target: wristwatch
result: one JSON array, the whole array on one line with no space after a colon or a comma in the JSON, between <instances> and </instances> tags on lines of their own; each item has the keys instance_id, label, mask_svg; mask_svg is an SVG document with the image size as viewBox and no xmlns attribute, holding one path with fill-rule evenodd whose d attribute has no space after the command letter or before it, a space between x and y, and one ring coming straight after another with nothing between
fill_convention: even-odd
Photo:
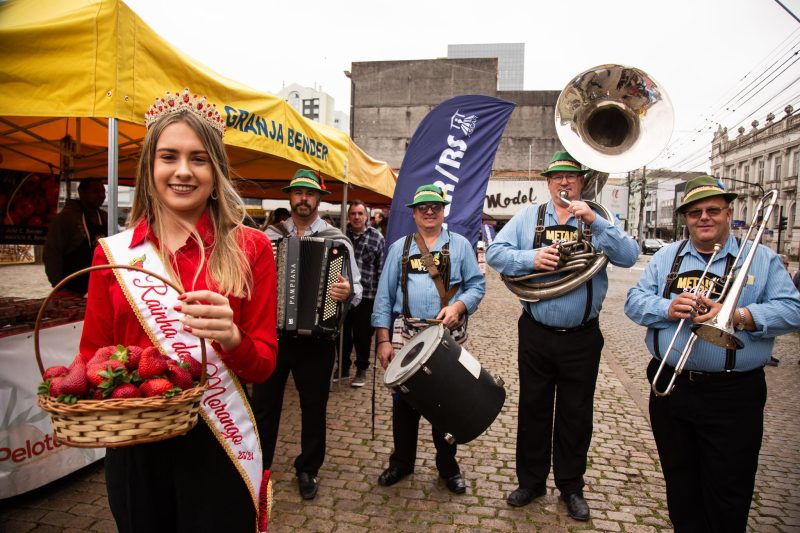
<instances>
[{"instance_id":1,"label":"wristwatch","mask_svg":"<svg viewBox=\"0 0 800 533\"><path fill-rule=\"evenodd\" d=\"M741 331L745 329L746 323L746 315L744 311L744 308L739 308L737 309L739 316L739 323L736 325L736 329Z\"/></svg>"}]
</instances>

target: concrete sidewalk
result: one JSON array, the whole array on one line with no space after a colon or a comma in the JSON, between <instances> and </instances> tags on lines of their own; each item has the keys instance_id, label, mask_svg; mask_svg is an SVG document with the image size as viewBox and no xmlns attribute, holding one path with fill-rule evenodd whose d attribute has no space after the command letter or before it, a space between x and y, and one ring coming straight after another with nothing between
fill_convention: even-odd
<instances>
[{"instance_id":1,"label":"concrete sidewalk","mask_svg":"<svg viewBox=\"0 0 800 533\"><path fill-rule=\"evenodd\" d=\"M517 486L514 470L518 380L516 366L516 323L521 307L492 271L487 276L487 295L470 324L469 350L491 373L504 379L508 395L504 409L489 430L475 441L459 447L458 458L468 486L466 495L451 495L437 477L429 423L422 423L416 473L391 488L377 486L377 477L387 464L392 447L390 394L382 385L382 370L377 372L375 439L371 439L371 388L334 387L329 404L328 456L321 472L318 498L306 503L298 494L291 462L299 451L300 420L297 394L289 384L274 467L275 505L270 531L528 531L535 532L610 531L637 533L671 531L658 459L647 416L648 385L643 374L649 358L643 345L644 329L627 320L622 310L627 289L636 282L648 258L643 256L635 269L610 269L610 291L600 318L606 341L595 398L594 435L590 452L585 495L591 506L592 520L583 524L567 518L565 505L559 500L550 477L548 495L519 510L508 506L504 498ZM769 391L763 444L749 530L757 532L800 532L800 372L797 334L777 340L775 354L781 361L780 367L766 367ZM106 500L102 465L96 464L46 487L1 503L0 530L9 532L116 531Z\"/></svg>"}]
</instances>

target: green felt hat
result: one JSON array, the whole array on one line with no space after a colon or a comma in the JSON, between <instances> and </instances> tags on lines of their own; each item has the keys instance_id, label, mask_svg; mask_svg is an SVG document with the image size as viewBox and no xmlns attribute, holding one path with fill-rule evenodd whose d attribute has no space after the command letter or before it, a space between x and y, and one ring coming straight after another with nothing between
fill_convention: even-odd
<instances>
[{"instance_id":1,"label":"green felt hat","mask_svg":"<svg viewBox=\"0 0 800 533\"><path fill-rule=\"evenodd\" d=\"M738 197L737 193L726 192L721 183L715 178L711 176L702 176L688 181L684 189L684 194L679 205L674 211L683 213L688 205L703 199L715 196L723 196L728 203Z\"/></svg>"},{"instance_id":2,"label":"green felt hat","mask_svg":"<svg viewBox=\"0 0 800 533\"><path fill-rule=\"evenodd\" d=\"M319 172L307 169L301 169L295 173L290 184L280 189L284 192L288 192L293 188L298 188L300 187L318 191L322 195L330 194L330 191L326 190L323 180Z\"/></svg>"},{"instance_id":3,"label":"green felt hat","mask_svg":"<svg viewBox=\"0 0 800 533\"><path fill-rule=\"evenodd\" d=\"M549 177L550 174L561 171L566 172L574 172L583 175L590 170L583 169L581 164L576 160L566 151L557 151L553 156L547 170L540 173L544 176Z\"/></svg>"},{"instance_id":4,"label":"green felt hat","mask_svg":"<svg viewBox=\"0 0 800 533\"><path fill-rule=\"evenodd\" d=\"M418 187L411 203L405 205L412 208L416 205L424 203L438 202L444 204L450 204L450 201L446 199L446 193L439 187L435 185L425 185Z\"/></svg>"}]
</instances>

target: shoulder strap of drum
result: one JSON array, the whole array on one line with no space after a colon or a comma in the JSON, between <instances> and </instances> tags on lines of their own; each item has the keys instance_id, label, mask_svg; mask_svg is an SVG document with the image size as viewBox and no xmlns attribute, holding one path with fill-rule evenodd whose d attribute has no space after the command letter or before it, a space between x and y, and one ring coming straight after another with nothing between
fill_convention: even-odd
<instances>
[{"instance_id":1,"label":"shoulder strap of drum","mask_svg":"<svg viewBox=\"0 0 800 533\"><path fill-rule=\"evenodd\" d=\"M538 206L537 217L537 225L535 229L534 239L533 244L533 249L537 249L541 247L542 237L544 230L544 223L547 203L543 203Z\"/></svg>"},{"instance_id":2,"label":"shoulder strap of drum","mask_svg":"<svg viewBox=\"0 0 800 533\"><path fill-rule=\"evenodd\" d=\"M442 308L446 306L449 301L448 292L446 291L444 281L438 267L435 264L434 259L427 247L421 235L415 232L415 240L421 254L421 260L433 281L439 295ZM448 257L448 267L449 265L449 248L445 251L444 246L440 254L441 266L444 266L443 261L446 253Z\"/></svg>"},{"instance_id":3,"label":"shoulder strap of drum","mask_svg":"<svg viewBox=\"0 0 800 533\"><path fill-rule=\"evenodd\" d=\"M406 318L411 317L408 302L408 289L407 285L408 279L409 258L410 246L415 234L413 233L406 236L404 243L402 259L401 260L401 287L403 294L403 313Z\"/></svg>"}]
</instances>

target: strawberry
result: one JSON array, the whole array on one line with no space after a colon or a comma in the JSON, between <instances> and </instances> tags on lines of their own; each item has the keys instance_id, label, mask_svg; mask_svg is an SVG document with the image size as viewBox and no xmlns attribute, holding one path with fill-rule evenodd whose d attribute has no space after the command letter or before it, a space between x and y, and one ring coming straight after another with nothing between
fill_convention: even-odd
<instances>
[{"instance_id":1,"label":"strawberry","mask_svg":"<svg viewBox=\"0 0 800 533\"><path fill-rule=\"evenodd\" d=\"M136 346L127 346L127 361L125 364L129 371L137 368L142 354L143 352L143 348Z\"/></svg>"},{"instance_id":2,"label":"strawberry","mask_svg":"<svg viewBox=\"0 0 800 533\"><path fill-rule=\"evenodd\" d=\"M185 366L189 371L191 375L194 379L199 379L201 375L202 371L201 363L189 355L187 354L182 354L179 356L181 361L181 366Z\"/></svg>"},{"instance_id":3,"label":"strawberry","mask_svg":"<svg viewBox=\"0 0 800 533\"><path fill-rule=\"evenodd\" d=\"M110 393L109 398L137 398L142 396L141 392L138 387L130 383L123 383L114 388L113 391Z\"/></svg>"},{"instance_id":4,"label":"strawberry","mask_svg":"<svg viewBox=\"0 0 800 533\"><path fill-rule=\"evenodd\" d=\"M146 397L161 396L171 397L175 394L180 392L180 389L174 386L169 380L162 378L154 378L144 382L140 387L141 394Z\"/></svg>"},{"instance_id":5,"label":"strawberry","mask_svg":"<svg viewBox=\"0 0 800 533\"><path fill-rule=\"evenodd\" d=\"M184 390L194 387L194 380L189 370L178 364L170 363L172 364L168 364L167 375L168 379L174 384L181 389Z\"/></svg>"},{"instance_id":6,"label":"strawberry","mask_svg":"<svg viewBox=\"0 0 800 533\"><path fill-rule=\"evenodd\" d=\"M87 393L89 388L89 383L87 379L85 366L81 364L72 367L57 388L58 396L64 395L81 397Z\"/></svg>"},{"instance_id":7,"label":"strawberry","mask_svg":"<svg viewBox=\"0 0 800 533\"><path fill-rule=\"evenodd\" d=\"M103 361L108 360L111 356L113 354L117 351L117 345L107 346L99 348L90 359L89 362L95 359Z\"/></svg>"},{"instance_id":8,"label":"strawberry","mask_svg":"<svg viewBox=\"0 0 800 533\"><path fill-rule=\"evenodd\" d=\"M101 363L94 363L88 366L86 372L88 381L95 387L99 387L105 381L113 379L116 377L123 377L126 373L126 369L125 364L115 359L110 359Z\"/></svg>"},{"instance_id":9,"label":"strawberry","mask_svg":"<svg viewBox=\"0 0 800 533\"><path fill-rule=\"evenodd\" d=\"M64 379L64 377L55 377L50 381L48 390L50 397L58 397L58 390L60 386Z\"/></svg>"},{"instance_id":10,"label":"strawberry","mask_svg":"<svg viewBox=\"0 0 800 533\"><path fill-rule=\"evenodd\" d=\"M91 393L91 398L94 400L100 400L104 399L103 392L104 394L104 389L97 388L99 389L94 389Z\"/></svg>"},{"instance_id":11,"label":"strawberry","mask_svg":"<svg viewBox=\"0 0 800 533\"><path fill-rule=\"evenodd\" d=\"M57 377L63 376L68 373L68 369L63 366L52 366L46 369L42 377L45 381L52 378Z\"/></svg>"},{"instance_id":12,"label":"strawberry","mask_svg":"<svg viewBox=\"0 0 800 533\"><path fill-rule=\"evenodd\" d=\"M86 366L86 362L83 355L81 353L77 353L75 357L72 362L68 367L68 370L72 370L74 366L80 366L84 367Z\"/></svg>"},{"instance_id":13,"label":"strawberry","mask_svg":"<svg viewBox=\"0 0 800 533\"><path fill-rule=\"evenodd\" d=\"M146 380L164 374L167 369L167 364L165 358L155 349L146 348L142 353L139 363L138 372L142 380Z\"/></svg>"}]
</instances>

